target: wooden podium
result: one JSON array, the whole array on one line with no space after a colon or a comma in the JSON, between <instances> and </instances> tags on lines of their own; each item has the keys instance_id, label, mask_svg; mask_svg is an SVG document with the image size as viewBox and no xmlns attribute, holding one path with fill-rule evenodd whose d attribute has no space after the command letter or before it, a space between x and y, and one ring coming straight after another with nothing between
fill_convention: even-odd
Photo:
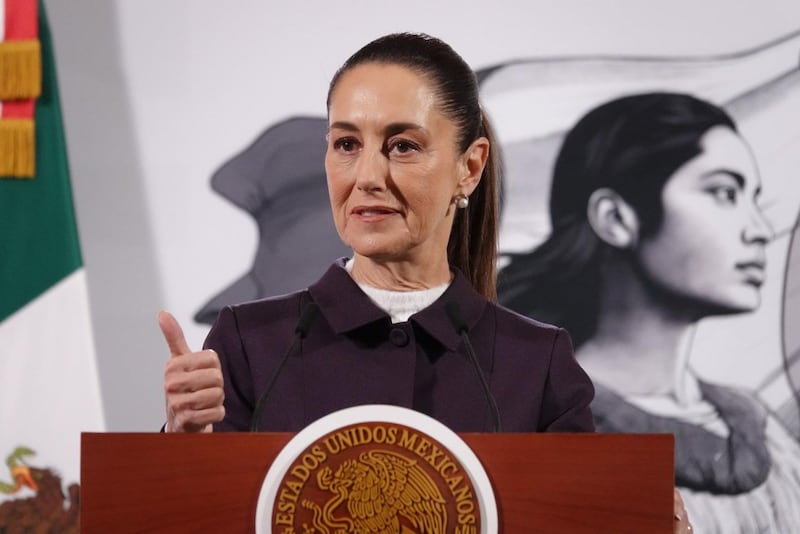
<instances>
[{"instance_id":1,"label":"wooden podium","mask_svg":"<svg viewBox=\"0 0 800 534\"><path fill-rule=\"evenodd\" d=\"M86 533L163 532L214 532L241 533L254 532L257 500L268 468L292 435L287 433L207 434L83 433L81 461L81 531ZM497 502L501 533L547 532L570 533L672 533L673 521L673 436L667 435L581 434L459 434L479 458L491 481Z\"/></svg>"}]
</instances>

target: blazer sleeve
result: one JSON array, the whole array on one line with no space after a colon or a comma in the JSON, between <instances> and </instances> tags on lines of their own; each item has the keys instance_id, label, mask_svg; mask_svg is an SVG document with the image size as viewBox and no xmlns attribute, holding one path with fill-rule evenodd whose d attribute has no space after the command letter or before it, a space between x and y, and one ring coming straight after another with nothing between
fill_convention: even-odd
<instances>
[{"instance_id":1,"label":"blazer sleeve","mask_svg":"<svg viewBox=\"0 0 800 534\"><path fill-rule=\"evenodd\" d=\"M221 310L204 343L204 349L212 349L218 353L224 378L225 414L223 421L214 424L214 431L248 431L254 407L254 389L251 376L250 363L243 345L235 313L231 307L226 307Z\"/></svg>"},{"instance_id":2,"label":"blazer sleeve","mask_svg":"<svg viewBox=\"0 0 800 534\"><path fill-rule=\"evenodd\" d=\"M594 395L594 387L589 377L577 362L570 337L566 330L559 328L556 332L552 346L549 370L543 398L544 403L539 431L548 432L595 432L595 427L590 407Z\"/></svg>"}]
</instances>

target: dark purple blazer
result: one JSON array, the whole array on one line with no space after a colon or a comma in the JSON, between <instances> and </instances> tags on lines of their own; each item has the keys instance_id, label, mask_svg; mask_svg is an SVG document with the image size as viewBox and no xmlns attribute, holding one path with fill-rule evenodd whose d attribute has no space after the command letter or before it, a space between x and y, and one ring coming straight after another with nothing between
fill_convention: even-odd
<instances>
[{"instance_id":1,"label":"dark purple blazer","mask_svg":"<svg viewBox=\"0 0 800 534\"><path fill-rule=\"evenodd\" d=\"M218 352L224 376L226 414L224 420L213 427L215 431L248 431L255 404L278 367L281 358L291 344L301 310L310 299L318 304L320 311L295 355L289 358L265 404L259 429L270 431L298 431L319 418L337 410L363 404L388 404L411 408L435 418L456 432L491 431L492 421L477 374L469 360L461 338L446 314L445 305L451 301L458 303L469 328L468 335L496 399L504 432L574 432L595 430L589 406L594 394L593 384L575 360L569 335L562 329L531 320L485 300L458 270L451 285L438 300L403 323L392 324L388 315L371 302L344 269L342 259L305 291L225 308L220 313L204 345Z\"/></svg>"}]
</instances>

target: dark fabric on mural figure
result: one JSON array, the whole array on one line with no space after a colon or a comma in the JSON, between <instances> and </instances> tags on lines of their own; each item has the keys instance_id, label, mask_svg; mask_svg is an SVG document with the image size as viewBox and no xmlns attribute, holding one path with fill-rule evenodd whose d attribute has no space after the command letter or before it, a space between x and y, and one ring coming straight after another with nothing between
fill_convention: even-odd
<instances>
[{"instance_id":1,"label":"dark fabric on mural figure","mask_svg":"<svg viewBox=\"0 0 800 534\"><path fill-rule=\"evenodd\" d=\"M764 482L770 472L771 460L765 438L766 410L748 395L739 393L731 388L700 382L704 399L714 406L730 431L726 439L697 425L649 413L628 402L621 396L601 384L596 384L596 396L592 406L596 426L599 432L668 433L675 435L675 476L677 486L719 494L737 494L750 491Z\"/></svg>"},{"instance_id":2,"label":"dark fabric on mural figure","mask_svg":"<svg viewBox=\"0 0 800 534\"><path fill-rule=\"evenodd\" d=\"M490 303L473 290L466 278L457 271L450 287L434 304L412 316L408 322L392 324L388 316L370 301L350 277L341 260L307 291L225 308L221 312L204 345L218 352L225 377L225 419L214 427L215 431L248 431L255 402L268 383L290 343L304 297L318 303L321 314L311 326L298 354L289 358L265 406L260 428L269 431L298 431L315 420L334 411L361 404L389 404L411 408L430 415L457 432L489 431L491 420L481 386L463 348L461 339L445 313L446 302L458 302L469 328L468 332L499 408L505 432L588 432L594 429L589 405L593 396L593 384L575 360L569 335L562 329L533 321Z\"/></svg>"},{"instance_id":3,"label":"dark fabric on mural figure","mask_svg":"<svg viewBox=\"0 0 800 534\"><path fill-rule=\"evenodd\" d=\"M324 164L328 124L326 117L292 117L269 127L249 146L227 161L214 174L211 181L213 190L250 215L258 229L258 243L253 262L247 273L210 299L194 314L197 322L211 324L224 306L290 292L313 282L324 272L330 260L349 252L337 234L331 217Z\"/></svg>"},{"instance_id":4,"label":"dark fabric on mural figure","mask_svg":"<svg viewBox=\"0 0 800 534\"><path fill-rule=\"evenodd\" d=\"M599 432L671 432L676 437L676 480L696 533L725 534L775 533L796 532L800 522L800 458L797 449L797 441L789 435L779 422L750 395L729 387L702 383L689 374L692 387L697 386L699 398L680 405L668 396L646 395L623 397L600 383L596 383L596 397L591 407Z\"/></svg>"}]
</instances>

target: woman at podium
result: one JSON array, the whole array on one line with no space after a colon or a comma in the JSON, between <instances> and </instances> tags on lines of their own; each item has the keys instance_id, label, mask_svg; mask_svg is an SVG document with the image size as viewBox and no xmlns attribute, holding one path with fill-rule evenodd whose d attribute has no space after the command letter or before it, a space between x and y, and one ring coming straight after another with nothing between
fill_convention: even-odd
<instances>
[{"instance_id":1,"label":"woman at podium","mask_svg":"<svg viewBox=\"0 0 800 534\"><path fill-rule=\"evenodd\" d=\"M323 416L346 407L364 404L393 404L423 412L458 432L591 432L595 428L589 407L595 392L591 381L575 359L570 338L564 329L530 319L495 304L499 185L497 144L478 100L475 73L447 44L423 34L391 34L369 43L349 58L334 76L327 95L328 128L325 164L331 209L338 235L352 251L352 257L335 261L321 279L307 288L286 295L225 307L219 314L201 352L190 351L175 319L165 312L158 319L171 353L165 372L167 432L247 431L297 431ZM676 493L680 529L689 526Z\"/></svg>"},{"instance_id":2,"label":"woman at podium","mask_svg":"<svg viewBox=\"0 0 800 534\"><path fill-rule=\"evenodd\" d=\"M562 329L522 317L495 304L499 176L491 128L480 107L474 72L447 44L426 35L398 34L377 39L354 54L333 77L327 98L329 125L325 163L332 214L341 240L353 250L352 258L337 260L319 280L306 289L283 296L227 307L220 313L200 353L188 349L173 318L163 313L159 320L173 355L167 365L165 381L169 431L247 430L296 431L328 413L353 405L382 403L408 407L430 415L457 431L592 431L592 383L575 360L568 334Z\"/></svg>"}]
</instances>

